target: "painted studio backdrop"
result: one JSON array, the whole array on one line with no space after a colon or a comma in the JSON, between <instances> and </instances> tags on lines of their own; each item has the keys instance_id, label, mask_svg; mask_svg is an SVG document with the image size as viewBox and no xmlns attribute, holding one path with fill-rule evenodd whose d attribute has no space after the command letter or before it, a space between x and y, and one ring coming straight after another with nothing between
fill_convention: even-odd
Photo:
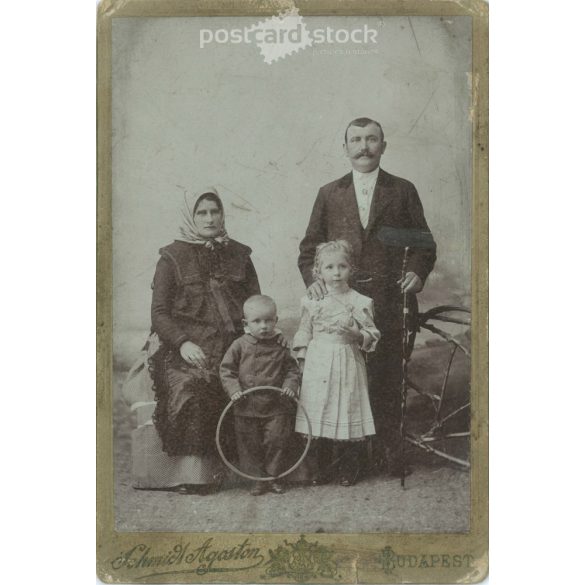
<instances>
[{"instance_id":1,"label":"painted studio backdrop","mask_svg":"<svg viewBox=\"0 0 585 585\"><path fill-rule=\"evenodd\" d=\"M116 365L121 369L129 365L142 345L150 327L151 283L160 248L173 240L179 225L178 209L185 192L215 184L225 203L228 234L251 247L262 290L276 299L282 321L294 325L304 288L296 264L298 249L319 187L351 171L342 149L345 127L350 120L363 115L381 122L388 145L380 163L383 169L415 183L438 247L438 261L419 300L423 308L442 303L469 304L470 286L471 131L471 19L467 17L327 17L304 17L308 30L328 27L350 30L366 26L377 31L376 43L325 43L308 47L267 65L255 44L210 42L201 47L201 31L248 27L259 21L255 18L118 18L113 20L113 135L112 139L113 187L114 348Z\"/></svg>"}]
</instances>

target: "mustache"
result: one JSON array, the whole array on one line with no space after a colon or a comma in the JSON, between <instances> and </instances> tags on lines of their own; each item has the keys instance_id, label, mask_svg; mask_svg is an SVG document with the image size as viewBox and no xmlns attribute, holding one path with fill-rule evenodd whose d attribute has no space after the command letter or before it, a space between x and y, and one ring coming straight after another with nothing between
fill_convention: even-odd
<instances>
[{"instance_id":1,"label":"mustache","mask_svg":"<svg viewBox=\"0 0 585 585\"><path fill-rule=\"evenodd\" d=\"M369 158L371 158L374 156L368 151L362 151L354 156L355 159L365 156Z\"/></svg>"}]
</instances>

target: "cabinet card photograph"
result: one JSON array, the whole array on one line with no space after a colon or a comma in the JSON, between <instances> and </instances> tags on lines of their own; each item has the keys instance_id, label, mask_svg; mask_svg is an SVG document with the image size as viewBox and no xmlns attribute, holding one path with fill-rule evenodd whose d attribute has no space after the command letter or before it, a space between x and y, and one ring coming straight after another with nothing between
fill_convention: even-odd
<instances>
[{"instance_id":1,"label":"cabinet card photograph","mask_svg":"<svg viewBox=\"0 0 585 585\"><path fill-rule=\"evenodd\" d=\"M98 577L108 583L389 583L478 582L487 575L487 5L479 1L303 1L103 1L98 7L98 553Z\"/></svg>"}]
</instances>

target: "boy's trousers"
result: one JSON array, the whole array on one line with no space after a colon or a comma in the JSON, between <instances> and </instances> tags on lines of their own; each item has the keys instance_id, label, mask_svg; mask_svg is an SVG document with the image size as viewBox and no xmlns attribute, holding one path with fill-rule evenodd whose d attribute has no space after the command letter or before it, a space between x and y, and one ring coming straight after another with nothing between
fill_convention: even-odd
<instances>
[{"instance_id":1,"label":"boy's trousers","mask_svg":"<svg viewBox=\"0 0 585 585\"><path fill-rule=\"evenodd\" d=\"M286 470L288 461L288 454L289 440L294 428L294 417L289 414L281 414L267 417L247 417L235 416L235 431L240 470L250 475L258 477L269 476L275 476Z\"/></svg>"}]
</instances>

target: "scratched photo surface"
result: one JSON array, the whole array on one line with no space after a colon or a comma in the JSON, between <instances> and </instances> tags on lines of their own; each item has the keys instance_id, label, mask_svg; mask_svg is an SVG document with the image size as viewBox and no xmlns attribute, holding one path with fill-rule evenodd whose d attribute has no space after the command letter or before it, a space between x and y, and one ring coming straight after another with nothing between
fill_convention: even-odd
<instances>
[{"instance_id":1,"label":"scratched photo surface","mask_svg":"<svg viewBox=\"0 0 585 585\"><path fill-rule=\"evenodd\" d=\"M121 385L150 332L151 285L160 249L174 241L179 225L179 209L185 195L213 184L224 202L226 227L230 237L249 246L262 290L278 303L279 327L290 341L296 331L305 288L297 266L298 251L319 188L352 171L342 147L347 122L364 116L380 122L388 145L379 165L387 172L410 180L416 187L437 246L437 262L418 298L421 313L439 305L470 307L471 285L471 17L303 17L308 29L332 27L350 30L366 26L377 31L375 44L327 43L305 48L267 65L256 44L211 42L200 47L200 31L250 27L259 18L114 18L112 24L112 177L114 352L114 409L115 519L117 531L240 532L465 532L469 530L469 473L458 461L468 461L468 413L464 408L449 420L449 430L460 438L425 443L451 455L452 461L410 443L407 454L413 471L402 490L399 479L376 475L365 476L350 489L336 484L314 487L291 483L285 495L249 496L249 483L232 475L218 494L186 496L164 490L135 490L132 472L132 436L141 423L122 397ZM418 333L408 374L419 388L435 396L431 400L409 391L407 431L414 437L422 438L436 419L433 400L445 390L444 412L454 411L469 400L469 362L464 352L455 352L447 388L443 388L444 373L451 356L451 342L424 330ZM458 340L469 341L469 330L447 322L441 329Z\"/></svg>"}]
</instances>

